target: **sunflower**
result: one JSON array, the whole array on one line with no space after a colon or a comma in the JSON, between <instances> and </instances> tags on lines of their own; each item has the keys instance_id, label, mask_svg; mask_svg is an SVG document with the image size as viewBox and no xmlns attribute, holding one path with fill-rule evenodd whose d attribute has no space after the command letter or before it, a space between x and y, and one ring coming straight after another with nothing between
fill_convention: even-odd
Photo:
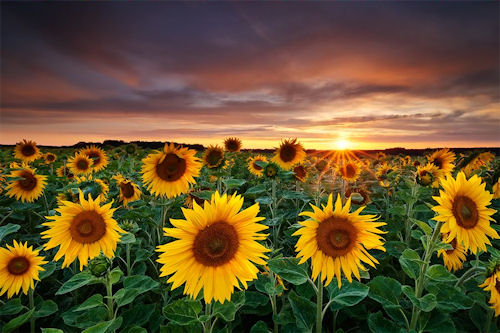
<instances>
[{"instance_id":1,"label":"sunflower","mask_svg":"<svg viewBox=\"0 0 500 333\"><path fill-rule=\"evenodd\" d=\"M375 156L376 160L379 160L380 161L386 158L386 154L382 152L377 152Z\"/></svg>"},{"instance_id":2,"label":"sunflower","mask_svg":"<svg viewBox=\"0 0 500 333\"><path fill-rule=\"evenodd\" d=\"M199 205L203 205L203 204L205 200L201 199L195 193L200 191L198 190L192 190L187 193L187 194L184 202L186 207L192 209L193 207L193 202L195 202ZM209 190L208 188L205 190Z\"/></svg>"},{"instance_id":3,"label":"sunflower","mask_svg":"<svg viewBox=\"0 0 500 333\"><path fill-rule=\"evenodd\" d=\"M418 183L423 186L427 186L432 184L432 187L437 188L439 185L439 177L440 173L438 167L433 164L429 163L427 165L423 166L419 166L417 167L416 178Z\"/></svg>"},{"instance_id":4,"label":"sunflower","mask_svg":"<svg viewBox=\"0 0 500 333\"><path fill-rule=\"evenodd\" d=\"M418 160L416 160L413 162L413 166L416 167L420 166L421 164L422 163Z\"/></svg>"},{"instance_id":5,"label":"sunflower","mask_svg":"<svg viewBox=\"0 0 500 333\"><path fill-rule=\"evenodd\" d=\"M93 171L92 167L93 161L86 155L81 153L77 153L72 157L68 159L67 167L68 167L72 174L77 175L88 174L92 172Z\"/></svg>"},{"instance_id":6,"label":"sunflower","mask_svg":"<svg viewBox=\"0 0 500 333\"><path fill-rule=\"evenodd\" d=\"M492 188L493 192L493 199L497 199L500 198L500 178L498 178L497 182L494 184Z\"/></svg>"},{"instance_id":7,"label":"sunflower","mask_svg":"<svg viewBox=\"0 0 500 333\"><path fill-rule=\"evenodd\" d=\"M257 155L248 159L248 169L250 172L258 177L261 177L263 173L263 167L257 164L257 162L267 162L267 158L265 156L261 155Z\"/></svg>"},{"instance_id":8,"label":"sunflower","mask_svg":"<svg viewBox=\"0 0 500 333\"><path fill-rule=\"evenodd\" d=\"M92 192L93 196L98 196L101 201L105 201L107 197L109 191L109 187L107 183L102 180L91 176L93 175L89 175L87 176L75 177L75 179L81 189L85 188L84 193Z\"/></svg>"},{"instance_id":9,"label":"sunflower","mask_svg":"<svg viewBox=\"0 0 500 333\"><path fill-rule=\"evenodd\" d=\"M256 223L265 219L257 216L259 209L258 203L240 212L244 201L241 195L221 196L217 191L209 201L205 201L203 208L193 201L193 209L182 209L186 220L169 219L174 228L164 228L166 236L178 239L158 247L157 251L161 253L157 261L162 264L160 277L167 276L173 274L168 281L173 283L172 290L185 283L184 294L188 294L192 298L196 298L203 287L204 302L209 303L213 300L222 303L226 300L230 300L234 287L247 289L247 283L257 278L258 269L254 264L265 265L266 254L269 250L256 241L266 239L267 235L259 233L269 227Z\"/></svg>"},{"instance_id":10,"label":"sunflower","mask_svg":"<svg viewBox=\"0 0 500 333\"><path fill-rule=\"evenodd\" d=\"M12 197L16 196L16 200L20 200L23 202L32 202L40 197L42 194L47 182L46 183L47 176L42 175L38 175L35 173L36 169L31 169L28 165L24 164L20 169L14 170L7 177L14 178L19 178L16 180L11 180L5 188L7 196Z\"/></svg>"},{"instance_id":11,"label":"sunflower","mask_svg":"<svg viewBox=\"0 0 500 333\"><path fill-rule=\"evenodd\" d=\"M264 168L263 172L265 177L270 178L276 178L280 169L280 168L276 163L272 162L269 162Z\"/></svg>"},{"instance_id":12,"label":"sunflower","mask_svg":"<svg viewBox=\"0 0 500 333\"><path fill-rule=\"evenodd\" d=\"M368 190L366 188L362 187L351 189L351 187L347 187L345 193L345 197L347 198L351 197L351 199L352 203L358 205L362 206L363 205L367 205L371 200L369 194L370 194ZM358 198L354 197L353 194L357 194Z\"/></svg>"},{"instance_id":13,"label":"sunflower","mask_svg":"<svg viewBox=\"0 0 500 333\"><path fill-rule=\"evenodd\" d=\"M411 157L407 155L405 156L400 158L402 166L407 166L411 165Z\"/></svg>"},{"instance_id":14,"label":"sunflower","mask_svg":"<svg viewBox=\"0 0 500 333\"><path fill-rule=\"evenodd\" d=\"M13 240L13 246L6 245L8 248L0 248L0 296L7 292L7 297L11 298L14 294L18 294L22 288L24 294L27 294L28 290L34 288L34 280L39 281L39 272L45 270L40 266L47 263L42 256L39 256L39 250L33 250L32 246L28 247L27 243L23 244Z\"/></svg>"},{"instance_id":15,"label":"sunflower","mask_svg":"<svg viewBox=\"0 0 500 333\"><path fill-rule=\"evenodd\" d=\"M388 187L390 186L390 182L388 180L388 174L394 171L396 169L385 162L379 166L376 172L376 176L380 183L382 187Z\"/></svg>"},{"instance_id":16,"label":"sunflower","mask_svg":"<svg viewBox=\"0 0 500 333\"><path fill-rule=\"evenodd\" d=\"M109 159L104 150L94 145L90 145L80 150L79 152L85 155L90 159L93 161L92 166L93 171L99 171L103 169L108 165L109 161Z\"/></svg>"},{"instance_id":17,"label":"sunflower","mask_svg":"<svg viewBox=\"0 0 500 333\"><path fill-rule=\"evenodd\" d=\"M491 308L493 308L495 312L495 317L500 315L500 267L497 267L495 270L489 277L485 279L484 283L479 286L485 289L483 290L490 291L491 294L489 302L491 304Z\"/></svg>"},{"instance_id":18,"label":"sunflower","mask_svg":"<svg viewBox=\"0 0 500 333\"><path fill-rule=\"evenodd\" d=\"M327 286L336 275L339 288L341 287L341 271L343 271L348 281L352 283L352 274L360 281L359 269L366 270L362 263L363 262L373 267L379 262L366 250L375 249L385 251L383 238L379 234L385 233L377 228L387 223L374 221L378 218L374 215L359 215L365 207L360 207L354 213L349 213L351 202L350 197L343 208L340 195L338 195L334 210L332 194L330 194L327 204L323 209L312 205L313 212L303 212L299 214L311 218L299 223L302 227L292 235L300 237L296 244L297 257L301 258L299 265L311 258L312 270L312 277L315 281L321 272L321 279Z\"/></svg>"},{"instance_id":19,"label":"sunflower","mask_svg":"<svg viewBox=\"0 0 500 333\"><path fill-rule=\"evenodd\" d=\"M62 269L68 266L78 257L80 265L80 270L88 264L88 260L98 256L102 250L106 257L111 258L114 256L114 252L121 237L119 233L126 233L118 225L112 216L116 208L111 208L112 202L101 206L99 197L94 200L89 196L87 201L81 189L79 192L79 203L73 203L65 200L56 210L60 215L45 217L51 221L41 224L50 228L41 233L43 239L49 239L43 249L48 250L60 246L58 251L54 258L56 262L63 256L65 257L62 265Z\"/></svg>"},{"instance_id":20,"label":"sunflower","mask_svg":"<svg viewBox=\"0 0 500 333\"><path fill-rule=\"evenodd\" d=\"M119 172L118 174L112 177L117 181L117 184L120 189L120 201L124 202L122 203L125 208L128 204L128 203L133 202L139 200L142 193L139 188L138 185L129 180L124 178Z\"/></svg>"},{"instance_id":21,"label":"sunflower","mask_svg":"<svg viewBox=\"0 0 500 333\"><path fill-rule=\"evenodd\" d=\"M330 165L330 163L328 160L321 158L315 158L314 160L313 158L313 163L316 170L322 174L326 172L328 169Z\"/></svg>"},{"instance_id":22,"label":"sunflower","mask_svg":"<svg viewBox=\"0 0 500 333\"><path fill-rule=\"evenodd\" d=\"M300 165L296 165L293 169L293 171L295 179L301 182L305 182L306 179L308 175L308 172L306 168L303 164L298 164Z\"/></svg>"},{"instance_id":23,"label":"sunflower","mask_svg":"<svg viewBox=\"0 0 500 333\"><path fill-rule=\"evenodd\" d=\"M428 157L428 162L437 166L441 173L442 177L452 171L454 167L453 163L455 159L456 155L451 151L447 148L446 148L436 151Z\"/></svg>"},{"instance_id":24,"label":"sunflower","mask_svg":"<svg viewBox=\"0 0 500 333\"><path fill-rule=\"evenodd\" d=\"M203 161L206 166L211 169L221 166L222 162L224 159L224 151L221 147L217 146L209 146L205 151L203 155Z\"/></svg>"},{"instance_id":25,"label":"sunflower","mask_svg":"<svg viewBox=\"0 0 500 333\"><path fill-rule=\"evenodd\" d=\"M478 170L482 167L489 167L491 162L495 157L496 156L489 152L484 152L482 153L481 153L470 161L462 170L467 175L465 176L470 176L474 171Z\"/></svg>"},{"instance_id":26,"label":"sunflower","mask_svg":"<svg viewBox=\"0 0 500 333\"><path fill-rule=\"evenodd\" d=\"M361 167L357 162L353 161L343 161L345 162L337 166L337 171L345 181L349 181L353 182L357 180L359 177L361 173Z\"/></svg>"},{"instance_id":27,"label":"sunflower","mask_svg":"<svg viewBox=\"0 0 500 333\"><path fill-rule=\"evenodd\" d=\"M224 141L225 150L229 152L236 152L240 151L242 144L240 139L235 137L229 137L231 138L226 138Z\"/></svg>"},{"instance_id":28,"label":"sunflower","mask_svg":"<svg viewBox=\"0 0 500 333\"><path fill-rule=\"evenodd\" d=\"M432 218L443 223L441 230L442 233L449 233L446 242L450 242L456 237L458 244L463 244L466 249L470 249L472 253L476 254L479 248L486 252L486 244L491 245L488 236L498 240L499 236L495 230L491 228L490 222L494 219L490 216L497 211L488 207L493 196L490 192L485 190L485 183L476 175L467 180L463 172L459 172L455 180L450 174L440 182L444 190L440 190L440 196L433 197L439 205L432 208L438 215Z\"/></svg>"},{"instance_id":29,"label":"sunflower","mask_svg":"<svg viewBox=\"0 0 500 333\"><path fill-rule=\"evenodd\" d=\"M59 205L63 205L64 200L65 201L68 201L76 203L78 202L78 195L74 193L73 192L71 189L68 189L67 191L59 193L56 197L57 203Z\"/></svg>"},{"instance_id":30,"label":"sunflower","mask_svg":"<svg viewBox=\"0 0 500 333\"><path fill-rule=\"evenodd\" d=\"M56 174L60 177L66 177L69 179L74 179L75 176L68 167L63 165L56 169Z\"/></svg>"},{"instance_id":31,"label":"sunflower","mask_svg":"<svg viewBox=\"0 0 500 333\"><path fill-rule=\"evenodd\" d=\"M54 162L57 158L58 157L54 154L50 152L47 153L43 155L43 159L44 159L46 164L50 164Z\"/></svg>"},{"instance_id":32,"label":"sunflower","mask_svg":"<svg viewBox=\"0 0 500 333\"><path fill-rule=\"evenodd\" d=\"M174 144L165 144L163 151L156 151L150 154L143 159L142 174L143 181L147 188L155 195L165 195L169 198L175 197L189 190L189 184L195 184L194 177L198 177L200 170L202 166L197 157L195 157L196 151L187 148L175 147Z\"/></svg>"},{"instance_id":33,"label":"sunflower","mask_svg":"<svg viewBox=\"0 0 500 333\"><path fill-rule=\"evenodd\" d=\"M306 157L306 153L301 143L297 142L297 139L292 139L288 140L281 141L280 147L276 151L274 156L272 160L285 170L290 170L293 165L301 163Z\"/></svg>"},{"instance_id":34,"label":"sunflower","mask_svg":"<svg viewBox=\"0 0 500 333\"><path fill-rule=\"evenodd\" d=\"M26 163L30 163L41 157L41 153L39 149L36 145L36 142L23 139L24 140L18 143L17 143L14 149L14 157L21 160L22 162Z\"/></svg>"},{"instance_id":35,"label":"sunflower","mask_svg":"<svg viewBox=\"0 0 500 333\"><path fill-rule=\"evenodd\" d=\"M456 238L454 238L449 243L453 248L448 250L440 249L436 255L442 256L445 265L449 271L456 271L462 268L463 263L466 259L466 251L463 245L457 242ZM449 235L442 234L442 239L444 243Z\"/></svg>"}]
</instances>

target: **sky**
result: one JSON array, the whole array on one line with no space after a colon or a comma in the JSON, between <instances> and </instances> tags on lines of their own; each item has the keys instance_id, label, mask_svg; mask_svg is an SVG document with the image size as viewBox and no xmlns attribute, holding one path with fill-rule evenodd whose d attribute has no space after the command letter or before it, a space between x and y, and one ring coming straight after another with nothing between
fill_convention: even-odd
<instances>
[{"instance_id":1,"label":"sky","mask_svg":"<svg viewBox=\"0 0 500 333\"><path fill-rule=\"evenodd\" d=\"M298 138L308 149L334 149L339 141L348 142L348 148L361 149L500 146L499 37L499 2L337 2L266 2L169 3L161 2L49 2L11 3L1 2L1 31L0 144L13 144L24 138L46 145L70 145L80 141L100 141L108 139L174 141L187 143L216 144L231 136L242 138L244 148L273 148L284 138Z\"/></svg>"}]
</instances>

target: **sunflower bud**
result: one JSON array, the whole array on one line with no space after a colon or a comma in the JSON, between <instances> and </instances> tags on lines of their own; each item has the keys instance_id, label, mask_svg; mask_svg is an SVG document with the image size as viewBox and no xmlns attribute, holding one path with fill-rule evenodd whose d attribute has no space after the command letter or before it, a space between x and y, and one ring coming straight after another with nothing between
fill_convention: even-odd
<instances>
[{"instance_id":1,"label":"sunflower bud","mask_svg":"<svg viewBox=\"0 0 500 333\"><path fill-rule=\"evenodd\" d=\"M110 267L111 265L111 261L107 258L101 255L91 260L90 261L88 266L90 271L94 276L98 277L102 277L107 271Z\"/></svg>"}]
</instances>

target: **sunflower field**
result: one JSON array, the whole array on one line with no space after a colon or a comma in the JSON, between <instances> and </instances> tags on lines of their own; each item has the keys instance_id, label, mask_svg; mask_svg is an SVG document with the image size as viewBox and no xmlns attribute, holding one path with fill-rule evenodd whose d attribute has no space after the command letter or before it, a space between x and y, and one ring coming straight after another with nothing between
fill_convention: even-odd
<instances>
[{"instance_id":1,"label":"sunflower field","mask_svg":"<svg viewBox=\"0 0 500 333\"><path fill-rule=\"evenodd\" d=\"M171 143L156 151L129 144L117 147L89 145L81 148L41 148L28 139L0 150L0 332L364 332L498 332L500 308L500 228L498 224L500 201L500 160L493 152L476 150L460 153L447 149L429 151L423 156L386 155L352 151L306 152L298 139L281 140L272 154L241 150L242 142L237 138L227 138L222 143L199 151Z\"/></svg>"}]
</instances>

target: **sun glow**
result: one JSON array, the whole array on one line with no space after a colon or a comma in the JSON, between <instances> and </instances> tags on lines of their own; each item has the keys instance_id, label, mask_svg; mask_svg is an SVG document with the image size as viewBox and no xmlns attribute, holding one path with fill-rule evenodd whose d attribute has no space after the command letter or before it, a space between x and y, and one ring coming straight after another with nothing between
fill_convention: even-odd
<instances>
[{"instance_id":1,"label":"sun glow","mask_svg":"<svg viewBox=\"0 0 500 333\"><path fill-rule=\"evenodd\" d=\"M335 141L335 145L338 151L339 150L344 150L349 149L352 145L353 144L349 141L345 139L337 139L339 140Z\"/></svg>"}]
</instances>

